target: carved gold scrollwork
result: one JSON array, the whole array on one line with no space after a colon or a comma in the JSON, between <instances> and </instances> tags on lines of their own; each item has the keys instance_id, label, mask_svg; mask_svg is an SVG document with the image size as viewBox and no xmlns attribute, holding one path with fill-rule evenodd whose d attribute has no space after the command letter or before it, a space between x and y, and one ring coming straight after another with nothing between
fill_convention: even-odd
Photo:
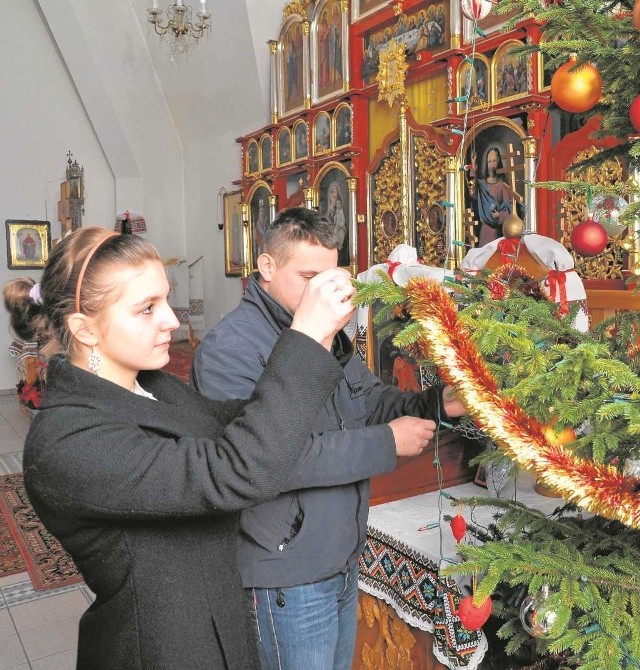
<instances>
[{"instance_id":1,"label":"carved gold scrollwork","mask_svg":"<svg viewBox=\"0 0 640 670\"><path fill-rule=\"evenodd\" d=\"M359 626L364 626L374 632L374 643L363 642L360 657L356 660L358 670L414 670L414 664L411 658L411 651L416 643L416 639L408 625L398 617L392 608L382 601L364 593L360 593L358 607Z\"/></svg>"},{"instance_id":2,"label":"carved gold scrollwork","mask_svg":"<svg viewBox=\"0 0 640 670\"><path fill-rule=\"evenodd\" d=\"M379 54L379 68L377 76L378 90L378 100L387 102L391 108L397 100L401 102L405 99L405 78L408 67L406 60L405 47L402 43L396 43L395 39L392 39L386 49L381 50Z\"/></svg>"},{"instance_id":3,"label":"carved gold scrollwork","mask_svg":"<svg viewBox=\"0 0 640 670\"><path fill-rule=\"evenodd\" d=\"M439 152L433 144L429 144L425 137L413 137L414 161L415 204L416 232L416 246L419 254L427 265L443 266L446 257L445 226L445 210L436 204L446 200L446 177L448 157ZM439 216L439 221L434 226L434 221L429 221L436 212Z\"/></svg>"},{"instance_id":4,"label":"carved gold scrollwork","mask_svg":"<svg viewBox=\"0 0 640 670\"><path fill-rule=\"evenodd\" d=\"M618 234L610 238L607 246L603 253L594 258L586 258L571 252L575 259L575 266L578 273L585 279L619 279L623 277L624 250L622 245L628 232L626 228ZM580 180L592 185L596 195L598 186L609 186L621 182L624 178L623 168L618 159L607 161L597 168L589 167L578 175L573 171L567 171L567 180ZM587 198L583 193L568 193L563 201L565 222L561 241L571 251L570 239L573 228L579 223L584 220L587 207ZM573 163L577 163L591 157L599 151L595 146L577 153Z\"/></svg>"},{"instance_id":5,"label":"carved gold scrollwork","mask_svg":"<svg viewBox=\"0 0 640 670\"><path fill-rule=\"evenodd\" d=\"M302 16L304 20L308 20L308 17L306 9L309 4L308 0L294 0L286 5L283 10L283 24L285 23L286 19L290 16L294 14L298 14Z\"/></svg>"},{"instance_id":6,"label":"carved gold scrollwork","mask_svg":"<svg viewBox=\"0 0 640 670\"><path fill-rule=\"evenodd\" d=\"M404 223L402 212L402 172L400 144L396 143L392 146L390 156L383 159L379 168L374 177L373 201L375 205L375 213L373 223L375 246L373 252L373 257L376 264L385 262L389 254L396 246L404 241L403 235ZM393 217L393 225L389 226L389 222Z\"/></svg>"}]
</instances>

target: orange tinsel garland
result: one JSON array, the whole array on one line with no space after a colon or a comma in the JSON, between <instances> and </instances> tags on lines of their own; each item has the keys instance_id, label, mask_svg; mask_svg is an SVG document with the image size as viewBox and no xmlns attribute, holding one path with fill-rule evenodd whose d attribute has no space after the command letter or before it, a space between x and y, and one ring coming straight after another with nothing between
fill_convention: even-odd
<instances>
[{"instance_id":1,"label":"orange tinsel garland","mask_svg":"<svg viewBox=\"0 0 640 670\"><path fill-rule=\"evenodd\" d=\"M413 278L406 286L411 317L422 325L424 341L430 356L448 382L454 385L458 395L474 418L476 424L496 442L506 454L520 466L535 473L536 477L568 500L593 513L607 518L617 520L630 527L640 529L640 495L633 491L639 479L625 477L613 467L578 457L545 434L543 424L534 418L527 416L513 400L500 395L498 386L472 341L468 332L459 321L455 304L437 282L423 278Z\"/></svg>"}]
</instances>

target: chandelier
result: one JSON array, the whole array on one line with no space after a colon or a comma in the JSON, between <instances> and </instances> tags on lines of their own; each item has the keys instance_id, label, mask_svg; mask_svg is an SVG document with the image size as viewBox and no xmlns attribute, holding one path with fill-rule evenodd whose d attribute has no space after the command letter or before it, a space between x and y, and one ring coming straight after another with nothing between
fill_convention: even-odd
<instances>
[{"instance_id":1,"label":"chandelier","mask_svg":"<svg viewBox=\"0 0 640 670\"><path fill-rule=\"evenodd\" d=\"M153 26L157 34L161 36L162 40L167 40L169 44L170 60L174 62L176 53L188 53L201 37L206 33L210 26L209 20L211 15L206 9L206 0L200 0L201 11L197 12L198 22L192 23L192 10L190 6L184 5L184 0L175 0L175 4L169 6L166 11L167 21L164 25L159 18L163 11L158 6L158 0L153 0L152 8L147 9L148 20Z\"/></svg>"}]
</instances>

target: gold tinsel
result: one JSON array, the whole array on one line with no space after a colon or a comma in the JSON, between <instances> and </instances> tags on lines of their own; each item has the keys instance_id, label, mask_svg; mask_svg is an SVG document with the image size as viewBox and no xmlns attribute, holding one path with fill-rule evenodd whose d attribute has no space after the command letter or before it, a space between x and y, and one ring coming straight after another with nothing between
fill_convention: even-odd
<instances>
[{"instance_id":1,"label":"gold tinsel","mask_svg":"<svg viewBox=\"0 0 640 670\"><path fill-rule=\"evenodd\" d=\"M454 386L458 395L477 424L511 458L521 467L534 473L537 478L564 498L597 515L619 521L632 528L640 529L640 496L634 490L639 483L638 478L626 478L613 467L578 457L544 432L544 425L534 418L527 416L513 400L500 395L498 385L472 341L468 332L459 321L455 304L437 282L423 278L413 278L406 287L410 315L422 326L424 342L429 353L429 358L439 367L442 377Z\"/></svg>"}]
</instances>

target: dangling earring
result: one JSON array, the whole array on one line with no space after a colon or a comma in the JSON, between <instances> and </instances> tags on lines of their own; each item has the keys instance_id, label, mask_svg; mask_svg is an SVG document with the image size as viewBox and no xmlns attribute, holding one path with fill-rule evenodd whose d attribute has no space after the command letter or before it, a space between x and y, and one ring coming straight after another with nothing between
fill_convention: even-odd
<instances>
[{"instance_id":1,"label":"dangling earring","mask_svg":"<svg viewBox=\"0 0 640 670\"><path fill-rule=\"evenodd\" d=\"M88 366L91 371L97 374L99 372L101 365L101 359L99 355L95 352L92 346L90 352L88 359Z\"/></svg>"}]
</instances>

